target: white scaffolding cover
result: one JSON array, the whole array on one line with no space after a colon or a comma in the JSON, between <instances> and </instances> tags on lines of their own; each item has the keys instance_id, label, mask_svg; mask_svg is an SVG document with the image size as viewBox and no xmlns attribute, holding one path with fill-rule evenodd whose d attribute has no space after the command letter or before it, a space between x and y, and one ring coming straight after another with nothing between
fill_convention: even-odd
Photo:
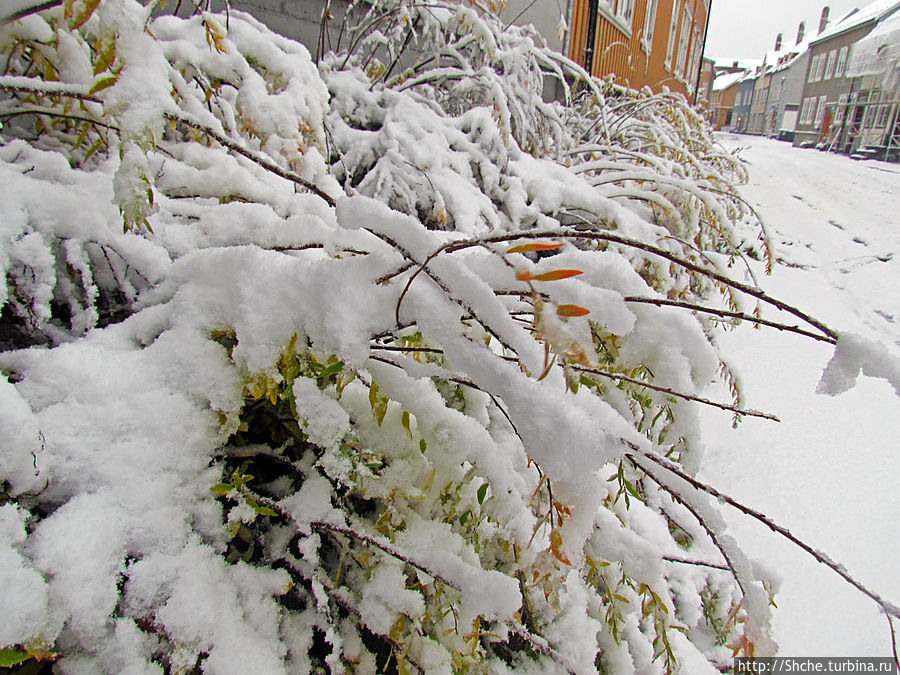
<instances>
[{"instance_id":1,"label":"white scaffolding cover","mask_svg":"<svg viewBox=\"0 0 900 675\"><path fill-rule=\"evenodd\" d=\"M867 36L853 45L852 54L847 73L848 77L871 76L881 76L883 80L882 88L890 90L895 88L900 82L900 10L882 22Z\"/></svg>"}]
</instances>

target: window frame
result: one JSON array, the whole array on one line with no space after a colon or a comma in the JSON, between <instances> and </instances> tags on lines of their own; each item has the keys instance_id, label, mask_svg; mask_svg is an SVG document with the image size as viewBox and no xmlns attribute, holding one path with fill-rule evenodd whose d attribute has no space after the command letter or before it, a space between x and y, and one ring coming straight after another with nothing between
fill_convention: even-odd
<instances>
[{"instance_id":1,"label":"window frame","mask_svg":"<svg viewBox=\"0 0 900 675\"><path fill-rule=\"evenodd\" d=\"M824 75L824 79L828 80L833 78L835 74L835 67L837 59L838 52L839 51L835 49L830 51L828 55L827 64Z\"/></svg>"},{"instance_id":2,"label":"window frame","mask_svg":"<svg viewBox=\"0 0 900 675\"><path fill-rule=\"evenodd\" d=\"M822 96L818 97L815 115L814 126L819 129L824 121L827 104L827 96Z\"/></svg>"},{"instance_id":3,"label":"window frame","mask_svg":"<svg viewBox=\"0 0 900 675\"><path fill-rule=\"evenodd\" d=\"M680 11L682 3L681 0L676 0L673 5L667 42L666 51L665 67L669 72L673 72L673 58L675 55L675 47L678 35L678 24L680 16Z\"/></svg>"},{"instance_id":4,"label":"window frame","mask_svg":"<svg viewBox=\"0 0 900 675\"><path fill-rule=\"evenodd\" d=\"M645 11L643 34L641 40L643 48L648 54L652 52L653 46L653 41L655 34L655 27L658 5L658 0L647 0Z\"/></svg>"}]
</instances>

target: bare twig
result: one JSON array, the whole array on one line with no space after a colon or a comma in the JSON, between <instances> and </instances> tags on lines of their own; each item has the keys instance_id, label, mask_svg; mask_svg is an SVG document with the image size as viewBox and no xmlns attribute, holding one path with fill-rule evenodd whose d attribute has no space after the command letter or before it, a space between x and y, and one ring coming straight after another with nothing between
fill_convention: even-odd
<instances>
[{"instance_id":1,"label":"bare twig","mask_svg":"<svg viewBox=\"0 0 900 675\"><path fill-rule=\"evenodd\" d=\"M679 557L666 555L663 559L670 562L681 564L705 567L727 571L731 569L726 565L682 558Z\"/></svg>"},{"instance_id":2,"label":"bare twig","mask_svg":"<svg viewBox=\"0 0 900 675\"><path fill-rule=\"evenodd\" d=\"M267 157L249 149L214 129L183 113L178 114L169 112L164 114L166 118L183 124L210 137L221 145L246 158L270 172L305 188L321 198L333 208L336 204L335 199L313 184L290 170L283 168Z\"/></svg>"},{"instance_id":3,"label":"bare twig","mask_svg":"<svg viewBox=\"0 0 900 675\"><path fill-rule=\"evenodd\" d=\"M621 374L571 364L567 367L577 371L596 375L637 385L679 398L696 402L732 412L738 415L760 418L780 422L779 418L772 414L750 409L739 408L733 405L721 403L700 397L680 392L663 386L655 385L639 379L629 377Z\"/></svg>"},{"instance_id":4,"label":"bare twig","mask_svg":"<svg viewBox=\"0 0 900 675\"><path fill-rule=\"evenodd\" d=\"M0 26L5 26L28 16L59 6L63 4L63 0L48 0L36 5L22 8L0 19Z\"/></svg>"},{"instance_id":5,"label":"bare twig","mask_svg":"<svg viewBox=\"0 0 900 675\"><path fill-rule=\"evenodd\" d=\"M801 328L768 320L745 313L725 310L680 301L657 298L650 298L631 296L626 296L623 300L627 303L651 304L659 307L666 306L683 308L696 312L711 314L725 318L733 318L771 327L781 331L796 333L815 340L824 342L834 345L838 341L830 336L824 336L805 330Z\"/></svg>"}]
</instances>

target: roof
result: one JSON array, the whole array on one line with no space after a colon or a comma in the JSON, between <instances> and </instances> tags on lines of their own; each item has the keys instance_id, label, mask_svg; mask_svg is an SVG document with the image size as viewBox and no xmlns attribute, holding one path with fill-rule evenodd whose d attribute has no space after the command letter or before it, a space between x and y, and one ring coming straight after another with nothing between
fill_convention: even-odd
<instances>
[{"instance_id":1,"label":"roof","mask_svg":"<svg viewBox=\"0 0 900 675\"><path fill-rule=\"evenodd\" d=\"M871 21L880 21L890 16L900 8L900 0L877 0L861 9L852 10L835 22L823 32L812 40L811 44L815 44L851 30Z\"/></svg>"},{"instance_id":2,"label":"roof","mask_svg":"<svg viewBox=\"0 0 900 675\"><path fill-rule=\"evenodd\" d=\"M734 73L729 73L721 75L715 79L712 90L715 91L722 91L736 84L742 80L747 76L748 72L736 72Z\"/></svg>"}]
</instances>

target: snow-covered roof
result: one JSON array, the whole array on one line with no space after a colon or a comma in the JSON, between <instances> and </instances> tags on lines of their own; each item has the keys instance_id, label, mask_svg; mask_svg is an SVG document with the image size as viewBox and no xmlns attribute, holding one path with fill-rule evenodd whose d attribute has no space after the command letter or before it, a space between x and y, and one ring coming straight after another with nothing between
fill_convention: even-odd
<instances>
[{"instance_id":1,"label":"snow-covered roof","mask_svg":"<svg viewBox=\"0 0 900 675\"><path fill-rule=\"evenodd\" d=\"M714 58L713 60L717 68L738 68L744 71L752 70L758 67L762 63L761 59L733 58Z\"/></svg>"},{"instance_id":2,"label":"snow-covered roof","mask_svg":"<svg viewBox=\"0 0 900 675\"><path fill-rule=\"evenodd\" d=\"M739 72L723 74L716 78L713 85L713 91L722 91L736 84L746 77L748 73L740 70Z\"/></svg>"},{"instance_id":3,"label":"snow-covered roof","mask_svg":"<svg viewBox=\"0 0 900 675\"><path fill-rule=\"evenodd\" d=\"M835 22L823 32L813 39L812 43L817 43L835 36L862 25L869 21L878 21L890 16L900 8L900 0L877 0L861 9L852 10Z\"/></svg>"}]
</instances>

